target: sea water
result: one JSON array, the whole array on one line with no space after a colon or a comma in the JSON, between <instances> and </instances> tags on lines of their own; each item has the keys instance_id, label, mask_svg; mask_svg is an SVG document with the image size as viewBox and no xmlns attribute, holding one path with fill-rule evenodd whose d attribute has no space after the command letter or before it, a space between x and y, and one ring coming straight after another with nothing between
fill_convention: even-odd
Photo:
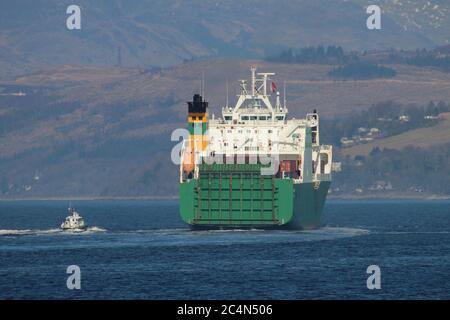
<instances>
[{"instance_id":1,"label":"sea water","mask_svg":"<svg viewBox=\"0 0 450 320\"><path fill-rule=\"evenodd\" d=\"M450 201L328 201L324 210L321 229L309 231L278 231L244 230L192 231L180 220L178 201L76 201L72 203L90 226L86 232L62 232L58 227L67 215L68 201L2 201L0 205L0 299L450 299ZM381 289L368 290L366 269L371 265L379 265ZM79 266L81 288L72 290L67 288L67 268L73 265Z\"/></svg>"}]
</instances>

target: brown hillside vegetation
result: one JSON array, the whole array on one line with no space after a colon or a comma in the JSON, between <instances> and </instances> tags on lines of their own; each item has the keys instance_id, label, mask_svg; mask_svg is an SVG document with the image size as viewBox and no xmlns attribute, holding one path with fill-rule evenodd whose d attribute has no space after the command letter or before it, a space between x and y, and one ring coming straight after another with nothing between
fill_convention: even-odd
<instances>
[{"instance_id":1,"label":"brown hillside vegetation","mask_svg":"<svg viewBox=\"0 0 450 320\"><path fill-rule=\"evenodd\" d=\"M44 68L40 71L22 75L15 80L0 84L0 173L3 191L10 196L58 196L69 195L74 196L171 195L177 193L177 168L170 160L170 151L175 144L169 137L173 129L186 127L186 101L199 91L201 77L204 72L206 97L214 113L218 115L226 100L226 81L230 84L230 103L234 103L238 79L249 79L249 65L257 65L260 71L272 71L277 73L274 79L282 93L284 79L287 83L287 98L290 115L294 117L303 117L307 111L317 108L322 117L342 117L367 108L380 101L392 100L404 104L426 104L431 100L450 101L450 75L430 68L394 66L398 75L392 80L333 81L326 75L333 66L319 65L298 65L276 64L252 60L227 60L221 59L186 63L166 69L108 68L67 65ZM36 172L40 180L33 180Z\"/></svg>"},{"instance_id":2,"label":"brown hillside vegetation","mask_svg":"<svg viewBox=\"0 0 450 320\"><path fill-rule=\"evenodd\" d=\"M400 150L410 146L422 148L427 148L432 146L450 143L450 113L440 114L442 121L438 124L432 127L422 128L409 131L401 134L386 138L373 141L374 142L359 145L347 148L341 149L341 153L345 156L349 156L353 157L359 155L367 156L374 148L385 149L395 149Z\"/></svg>"},{"instance_id":3,"label":"brown hillside vegetation","mask_svg":"<svg viewBox=\"0 0 450 320\"><path fill-rule=\"evenodd\" d=\"M65 65L58 67L50 67L39 72L20 76L10 84L56 86L62 89L54 93L66 98L94 105L141 100L151 103L170 94L184 102L192 93L199 90L202 74L204 72L206 95L214 112L218 112L225 101L225 89L227 80L230 86L230 97L232 101L237 89L237 79L248 79L250 65L257 65L260 71L276 71L275 79L281 92L283 87L283 81L286 81L288 105L293 116L300 116L314 108L318 108L321 114L327 116L341 116L353 111L364 109L377 102L392 100L404 104L427 104L430 100L439 101L450 101L450 75L430 68L421 68L403 65L393 66L398 75L392 79L356 80L333 80L326 74L334 67L325 65L306 65L276 64L251 60L217 60L190 62L175 67L159 70L149 70L134 68L107 68Z\"/></svg>"}]
</instances>

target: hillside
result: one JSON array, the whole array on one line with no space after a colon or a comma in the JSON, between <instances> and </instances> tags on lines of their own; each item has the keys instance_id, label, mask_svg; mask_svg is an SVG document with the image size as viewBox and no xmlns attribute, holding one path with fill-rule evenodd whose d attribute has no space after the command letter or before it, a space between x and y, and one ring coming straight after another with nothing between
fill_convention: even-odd
<instances>
[{"instance_id":1,"label":"hillside","mask_svg":"<svg viewBox=\"0 0 450 320\"><path fill-rule=\"evenodd\" d=\"M401 134L381 139L378 139L370 143L362 144L347 148L340 149L343 156L349 156L354 157L358 155L367 156L374 148L385 149L392 149L401 150L407 147L412 146L422 148L427 148L438 145L446 144L450 143L450 113L441 114L442 121L437 125L430 127L411 130Z\"/></svg>"},{"instance_id":2,"label":"hillside","mask_svg":"<svg viewBox=\"0 0 450 320\"><path fill-rule=\"evenodd\" d=\"M186 63L173 67L161 69L118 68L72 65L52 66L0 83L0 197L127 196L161 196L176 195L178 168L170 161L170 151L176 143L169 140L173 129L185 127L186 111L185 103L200 86L200 80L204 71L207 98L211 103L212 112L218 114L226 99L226 80L230 82L230 101L233 101L237 79L249 78L249 65L257 64L261 71L273 71L277 73L275 79L282 89L283 78L287 80L287 99L291 116L303 117L307 111L317 108L324 119L345 117L380 101L393 100L406 104L425 104L432 100L450 101L450 74L427 68L395 66L397 74L394 79L355 81L335 81L326 75L333 66L272 64L253 60L228 60L221 59Z\"/></svg>"},{"instance_id":3,"label":"hillside","mask_svg":"<svg viewBox=\"0 0 450 320\"><path fill-rule=\"evenodd\" d=\"M428 35L435 43L449 43L448 35L444 30L450 30L450 22L448 18L450 11L449 2L446 0L436 0L432 1L428 0L380 0L372 2L382 8L382 13L394 18L397 23L406 31L419 33L423 35ZM368 4L366 0L355 0L354 2L363 6Z\"/></svg>"},{"instance_id":4,"label":"hillside","mask_svg":"<svg viewBox=\"0 0 450 320\"><path fill-rule=\"evenodd\" d=\"M262 58L268 54L287 48L323 44L339 44L349 49L381 49L394 47L403 49L428 48L448 43L450 39L450 27L448 17L450 10L450 3L445 0L414 0L378 1L382 8L382 30L374 32L365 28L367 1L355 0L301 0L297 1L283 0L211 1L148 0L136 1L115 0L107 1L96 1L80 0L76 2L82 9L82 30L68 31L66 27L66 8L74 1L62 0L22 0L14 2L0 1L0 78L11 78L15 75L37 70L43 66L58 64L85 64L110 67L119 64L118 52L120 47L122 65L127 67L172 66L187 60L194 60L207 57Z\"/></svg>"}]
</instances>

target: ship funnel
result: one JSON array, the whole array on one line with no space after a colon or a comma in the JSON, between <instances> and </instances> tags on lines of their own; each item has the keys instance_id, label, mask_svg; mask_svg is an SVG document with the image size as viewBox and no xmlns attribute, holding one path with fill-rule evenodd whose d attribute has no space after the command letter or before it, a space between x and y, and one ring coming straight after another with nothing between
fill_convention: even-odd
<instances>
[{"instance_id":1,"label":"ship funnel","mask_svg":"<svg viewBox=\"0 0 450 320\"><path fill-rule=\"evenodd\" d=\"M208 125L208 102L206 102L200 94L194 94L192 101L187 102L188 106L188 120L189 138L187 142L183 163L183 170L188 176L196 168L196 154L205 150L207 145L206 133Z\"/></svg>"},{"instance_id":2,"label":"ship funnel","mask_svg":"<svg viewBox=\"0 0 450 320\"><path fill-rule=\"evenodd\" d=\"M196 94L193 96L193 100L188 102L188 112L191 113L206 113L206 109L208 108L208 102L204 101L201 95L200 94Z\"/></svg>"}]
</instances>

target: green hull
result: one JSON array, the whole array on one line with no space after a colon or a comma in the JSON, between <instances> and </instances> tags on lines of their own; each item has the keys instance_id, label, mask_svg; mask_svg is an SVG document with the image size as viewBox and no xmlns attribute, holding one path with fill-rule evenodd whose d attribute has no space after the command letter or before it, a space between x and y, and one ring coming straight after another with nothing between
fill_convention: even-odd
<instances>
[{"instance_id":1,"label":"green hull","mask_svg":"<svg viewBox=\"0 0 450 320\"><path fill-rule=\"evenodd\" d=\"M320 218L330 183L326 181L319 184L309 183L294 184L292 179L283 179L261 174L260 165L245 164L237 165L227 165L200 165L199 179L194 179L180 184L180 211L182 219L187 223L197 228L270 228L312 229L320 226Z\"/></svg>"}]
</instances>

